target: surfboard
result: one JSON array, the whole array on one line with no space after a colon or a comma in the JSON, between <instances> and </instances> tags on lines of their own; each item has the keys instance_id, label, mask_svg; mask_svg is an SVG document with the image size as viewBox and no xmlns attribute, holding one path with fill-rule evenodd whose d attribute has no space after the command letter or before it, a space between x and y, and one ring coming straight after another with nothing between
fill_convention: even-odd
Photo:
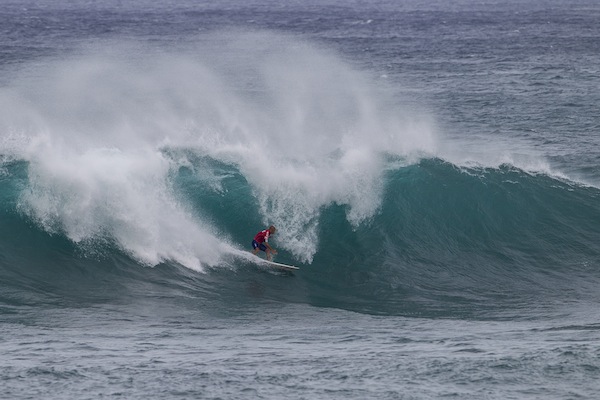
<instances>
[{"instance_id":1,"label":"surfboard","mask_svg":"<svg viewBox=\"0 0 600 400\"><path fill-rule=\"evenodd\" d=\"M260 259L262 262L273 267L286 270L291 271L299 270L299 267L294 266L281 263L279 263L263 259Z\"/></svg>"}]
</instances>

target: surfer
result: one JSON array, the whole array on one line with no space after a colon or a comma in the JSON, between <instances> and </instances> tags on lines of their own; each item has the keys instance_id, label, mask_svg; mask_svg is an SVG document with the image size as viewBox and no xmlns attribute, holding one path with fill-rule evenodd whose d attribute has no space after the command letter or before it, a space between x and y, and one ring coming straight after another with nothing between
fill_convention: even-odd
<instances>
[{"instance_id":1,"label":"surfer","mask_svg":"<svg viewBox=\"0 0 600 400\"><path fill-rule=\"evenodd\" d=\"M271 261L272 257L272 254L277 254L277 251L271 247L268 243L269 236L276 232L276 228L272 225L267 229L263 230L257 233L252 241L253 253L255 256L259 250L264 251L266 255L267 260Z\"/></svg>"}]
</instances>

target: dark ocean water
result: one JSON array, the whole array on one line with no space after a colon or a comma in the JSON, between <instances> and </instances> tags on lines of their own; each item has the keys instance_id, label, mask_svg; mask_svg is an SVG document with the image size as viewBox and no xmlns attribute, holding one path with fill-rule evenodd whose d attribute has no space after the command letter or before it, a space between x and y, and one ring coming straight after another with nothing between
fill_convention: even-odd
<instances>
[{"instance_id":1,"label":"dark ocean water","mask_svg":"<svg viewBox=\"0 0 600 400\"><path fill-rule=\"evenodd\" d=\"M600 391L600 24L600 5L593 1L379 1L366 2L305 1L149 2L151 1L4 1L0 12L0 399L160 398L283 399L595 399ZM269 269L253 262L248 253L253 234L272 223L279 227L272 244L279 250L276 260L302 268L294 274Z\"/></svg>"}]
</instances>

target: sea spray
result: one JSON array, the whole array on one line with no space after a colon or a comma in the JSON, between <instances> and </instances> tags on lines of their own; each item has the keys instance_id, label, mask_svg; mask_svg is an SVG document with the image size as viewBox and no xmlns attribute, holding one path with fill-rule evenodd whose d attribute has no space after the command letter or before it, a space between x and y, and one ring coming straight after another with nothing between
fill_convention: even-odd
<instances>
[{"instance_id":1,"label":"sea spray","mask_svg":"<svg viewBox=\"0 0 600 400\"><path fill-rule=\"evenodd\" d=\"M435 151L435 139L427 122L405 117L372 81L331 52L303 41L269 33L255 33L239 36L229 34L218 36L219 48L199 44L191 50L168 53L145 52L134 43L109 51L103 46L87 55L47 64L38 71L36 78L25 77L1 95L4 132L15 132L23 138L21 146L9 150L29 162L29 186L21 196L20 209L49 232L61 232L75 242L108 238L141 262L153 265L170 258L194 269L221 263L224 255L238 252L222 232L174 189L171 173L190 161L173 156L173 149L189 149L192 153L234 166L251 186L259 210L247 210L261 215L263 224L273 223L279 227L278 244L304 262L311 262L318 249L318 228L321 209L331 204L345 205L348 220L355 227L374 216L381 204L386 155L405 157L414 153Z\"/></svg>"}]
</instances>

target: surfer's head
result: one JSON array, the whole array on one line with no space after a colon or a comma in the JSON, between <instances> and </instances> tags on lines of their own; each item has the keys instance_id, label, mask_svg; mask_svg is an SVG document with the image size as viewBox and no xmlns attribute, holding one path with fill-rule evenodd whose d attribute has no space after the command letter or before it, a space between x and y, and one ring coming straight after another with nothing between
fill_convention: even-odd
<instances>
[{"instance_id":1,"label":"surfer's head","mask_svg":"<svg viewBox=\"0 0 600 400\"><path fill-rule=\"evenodd\" d=\"M269 232L272 234L276 232L276 230L275 226L271 225L269 228Z\"/></svg>"}]
</instances>

